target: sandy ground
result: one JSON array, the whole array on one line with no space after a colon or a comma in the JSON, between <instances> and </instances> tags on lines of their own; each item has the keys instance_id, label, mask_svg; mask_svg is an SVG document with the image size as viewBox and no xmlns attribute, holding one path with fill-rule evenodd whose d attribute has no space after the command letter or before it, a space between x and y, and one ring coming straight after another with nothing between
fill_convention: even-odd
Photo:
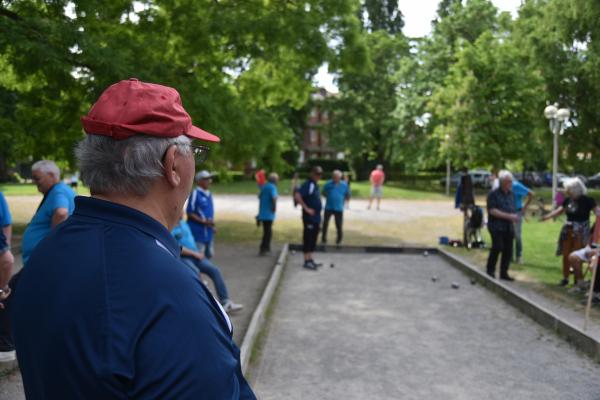
<instances>
[{"instance_id":1,"label":"sandy ground","mask_svg":"<svg viewBox=\"0 0 600 400\"><path fill-rule=\"evenodd\" d=\"M262 357L251 371L254 387L260 399L320 399L461 399L516 400L555 399L592 400L600 398L600 366L578 353L569 345L478 285L471 285L467 277L437 257L416 255L349 254L318 254L325 266L317 272L301 269L301 255L292 257L285 272L279 297L262 350ZM451 282L460 283L460 289L451 289ZM435 274L438 282L430 280Z\"/></svg>"}]
</instances>

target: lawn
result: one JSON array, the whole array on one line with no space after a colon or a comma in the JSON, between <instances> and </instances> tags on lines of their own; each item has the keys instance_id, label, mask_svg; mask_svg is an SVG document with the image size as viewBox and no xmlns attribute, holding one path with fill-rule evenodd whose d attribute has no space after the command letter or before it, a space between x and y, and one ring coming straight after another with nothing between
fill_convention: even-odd
<instances>
[{"instance_id":1,"label":"lawn","mask_svg":"<svg viewBox=\"0 0 600 400\"><path fill-rule=\"evenodd\" d=\"M539 222L537 219L530 219L523 224L523 256L524 264L520 265L512 263L510 269L527 280L535 281L552 287L556 285L562 277L561 258L555 255L557 241L559 232L564 221L561 217L556 221ZM451 250L469 259L473 262L483 267L486 263L489 249L477 250L468 250L461 248ZM484 229L483 234L484 240L488 246L492 243L488 232Z\"/></svg>"}]
</instances>

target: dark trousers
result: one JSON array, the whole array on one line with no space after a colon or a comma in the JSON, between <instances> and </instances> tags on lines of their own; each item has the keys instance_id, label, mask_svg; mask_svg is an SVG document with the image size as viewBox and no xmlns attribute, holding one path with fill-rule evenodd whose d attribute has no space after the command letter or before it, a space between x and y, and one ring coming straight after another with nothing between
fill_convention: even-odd
<instances>
[{"instance_id":1,"label":"dark trousers","mask_svg":"<svg viewBox=\"0 0 600 400\"><path fill-rule=\"evenodd\" d=\"M273 221L261 221L263 228L263 233L262 240L260 246L260 251L262 252L266 252L271 250L272 229Z\"/></svg>"},{"instance_id":2,"label":"dark trousers","mask_svg":"<svg viewBox=\"0 0 600 400\"><path fill-rule=\"evenodd\" d=\"M324 215L323 228L322 237L322 241L325 243L327 240L327 235L329 220L333 214L334 218L337 233L336 244L340 244L342 240L343 236L343 229L342 231L343 223L343 211L339 211L325 210Z\"/></svg>"},{"instance_id":3,"label":"dark trousers","mask_svg":"<svg viewBox=\"0 0 600 400\"><path fill-rule=\"evenodd\" d=\"M14 350L14 342L12 334L11 319L10 320L11 306L17 288L18 280L20 276L20 272L13 276L9 282L9 286L11 290L11 295L7 299L3 301L4 309L0 309L0 352L10 351Z\"/></svg>"},{"instance_id":4,"label":"dark trousers","mask_svg":"<svg viewBox=\"0 0 600 400\"><path fill-rule=\"evenodd\" d=\"M514 235L512 231L503 231L489 230L492 240L492 247L491 247L487 263L487 270L488 274L494 274L495 272L497 260L500 253L502 253L500 265L500 276L507 276L508 271L512 256L513 242Z\"/></svg>"},{"instance_id":5,"label":"dark trousers","mask_svg":"<svg viewBox=\"0 0 600 400\"><path fill-rule=\"evenodd\" d=\"M314 252L316 245L319 232L319 224L305 221L303 221L303 228L304 226L303 235L303 253L310 253Z\"/></svg>"}]
</instances>

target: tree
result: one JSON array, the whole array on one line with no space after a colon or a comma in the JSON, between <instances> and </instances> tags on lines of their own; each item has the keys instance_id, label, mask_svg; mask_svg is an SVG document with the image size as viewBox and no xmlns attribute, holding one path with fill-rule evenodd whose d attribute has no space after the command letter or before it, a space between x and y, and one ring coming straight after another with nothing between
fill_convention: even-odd
<instances>
[{"instance_id":1,"label":"tree","mask_svg":"<svg viewBox=\"0 0 600 400\"><path fill-rule=\"evenodd\" d=\"M476 165L490 165L496 168L503 167L508 162L527 158L538 149L539 138L542 133L537 116L544 105L542 79L536 72L521 67L519 50L509 41L486 31L472 44L468 44L459 52L457 61L451 68L444 87L433 96L430 107L440 120L434 132L440 146L442 159L449 157L455 166L469 167Z\"/></svg>"}]
</instances>

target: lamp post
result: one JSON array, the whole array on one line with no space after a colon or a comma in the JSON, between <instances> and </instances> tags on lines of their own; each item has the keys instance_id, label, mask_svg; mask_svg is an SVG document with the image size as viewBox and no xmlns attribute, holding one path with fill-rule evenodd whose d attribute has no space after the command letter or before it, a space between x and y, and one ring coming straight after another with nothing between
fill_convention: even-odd
<instances>
[{"instance_id":1,"label":"lamp post","mask_svg":"<svg viewBox=\"0 0 600 400\"><path fill-rule=\"evenodd\" d=\"M564 133L565 121L570 118L570 110L565 108L558 109L558 104L548 105L544 111L544 115L549 121L550 129L553 135L553 156L552 189L552 200L553 208L556 208L557 174L558 166L558 134L562 135Z\"/></svg>"},{"instance_id":2,"label":"lamp post","mask_svg":"<svg viewBox=\"0 0 600 400\"><path fill-rule=\"evenodd\" d=\"M449 196L450 192L451 171L451 164L449 155L447 155L446 170L446 186L445 188L446 196ZM445 140L446 150L448 146L449 135L447 133L445 136Z\"/></svg>"}]
</instances>

